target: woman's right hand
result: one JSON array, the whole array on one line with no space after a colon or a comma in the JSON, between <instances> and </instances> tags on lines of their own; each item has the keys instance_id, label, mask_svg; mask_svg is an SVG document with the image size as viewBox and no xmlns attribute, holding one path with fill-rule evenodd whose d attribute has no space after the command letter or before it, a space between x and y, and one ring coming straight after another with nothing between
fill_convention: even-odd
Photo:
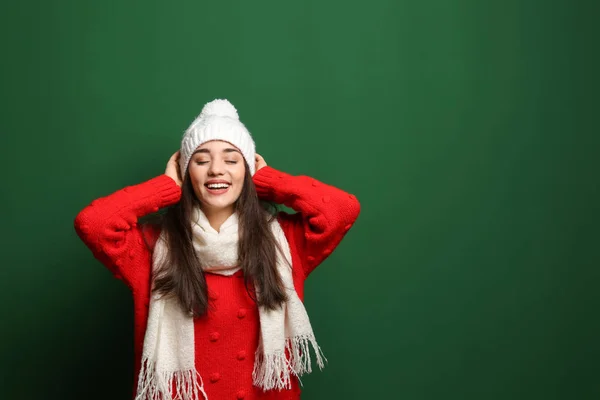
<instances>
[{"instance_id":1,"label":"woman's right hand","mask_svg":"<svg viewBox=\"0 0 600 400\"><path fill-rule=\"evenodd\" d=\"M182 180L179 165L180 151L176 151L171 157L168 161L165 172L165 176L166 175L170 177L176 182L178 186L182 187Z\"/></svg>"}]
</instances>

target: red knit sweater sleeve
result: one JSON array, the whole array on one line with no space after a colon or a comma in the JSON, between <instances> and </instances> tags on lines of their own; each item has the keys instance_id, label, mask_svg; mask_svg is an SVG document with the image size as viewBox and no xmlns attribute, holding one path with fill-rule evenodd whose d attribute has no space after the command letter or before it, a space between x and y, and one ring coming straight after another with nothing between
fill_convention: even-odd
<instances>
[{"instance_id":1,"label":"red knit sweater sleeve","mask_svg":"<svg viewBox=\"0 0 600 400\"><path fill-rule=\"evenodd\" d=\"M308 176L294 176L277 170L269 166L265 166L256 172L253 178L258 195L261 199L285 205L295 210L296 214L280 213L279 217L292 231L296 248L301 257L305 278L324 260L331 254L354 223L360 212L360 204L355 196L335 187L328 185Z\"/></svg>"},{"instance_id":2,"label":"red knit sweater sleeve","mask_svg":"<svg viewBox=\"0 0 600 400\"><path fill-rule=\"evenodd\" d=\"M144 240L142 230L137 224L138 218L157 211L161 208L175 204L180 200L181 190L174 180L166 175L160 175L143 183L126 187L107 196L97 199L78 213L74 222L76 232L97 259L103 263L117 278L124 280L127 285L132 288L146 281L149 274L147 263L136 262L143 253L148 251Z\"/></svg>"}]
</instances>

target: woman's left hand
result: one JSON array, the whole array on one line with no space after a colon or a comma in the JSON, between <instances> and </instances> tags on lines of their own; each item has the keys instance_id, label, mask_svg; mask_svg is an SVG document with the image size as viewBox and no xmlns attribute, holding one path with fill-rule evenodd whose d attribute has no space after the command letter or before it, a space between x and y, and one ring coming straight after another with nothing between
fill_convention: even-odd
<instances>
[{"instance_id":1,"label":"woman's left hand","mask_svg":"<svg viewBox=\"0 0 600 400\"><path fill-rule=\"evenodd\" d=\"M260 169L266 166L268 166L267 165L263 157L256 153L255 156L255 170L256 172Z\"/></svg>"}]
</instances>

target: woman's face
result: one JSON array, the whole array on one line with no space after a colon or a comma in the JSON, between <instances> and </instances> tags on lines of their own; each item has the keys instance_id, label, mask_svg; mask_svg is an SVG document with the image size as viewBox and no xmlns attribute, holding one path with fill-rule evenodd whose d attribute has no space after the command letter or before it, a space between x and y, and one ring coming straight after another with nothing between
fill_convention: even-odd
<instances>
[{"instance_id":1,"label":"woman's face","mask_svg":"<svg viewBox=\"0 0 600 400\"><path fill-rule=\"evenodd\" d=\"M190 179L196 196L200 202L203 211L219 211L226 209L234 210L234 204L241 194L245 175L245 163L242 155L236 147L226 141L214 140L205 143L196 149L190 160L188 167Z\"/></svg>"}]
</instances>

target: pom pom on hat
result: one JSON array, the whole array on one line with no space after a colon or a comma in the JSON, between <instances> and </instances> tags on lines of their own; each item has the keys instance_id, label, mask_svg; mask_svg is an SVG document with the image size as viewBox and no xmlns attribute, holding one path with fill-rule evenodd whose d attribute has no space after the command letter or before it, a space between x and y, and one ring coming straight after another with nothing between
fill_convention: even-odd
<instances>
[{"instance_id":1,"label":"pom pom on hat","mask_svg":"<svg viewBox=\"0 0 600 400\"><path fill-rule=\"evenodd\" d=\"M229 101L221 99L216 99L211 102L206 104L203 108L199 117L199 118L203 118L211 116L227 117L239 120L239 116L236 109Z\"/></svg>"},{"instance_id":2,"label":"pom pom on hat","mask_svg":"<svg viewBox=\"0 0 600 400\"><path fill-rule=\"evenodd\" d=\"M249 167L251 176L255 174L255 144L250 133L245 126L240 120L236 109L227 99L216 99L206 104L203 108L199 116L193 121L184 134L182 139L180 151L180 168L181 174L184 178L192 155L196 149L204 143L213 140L220 140L228 142L237 147L244 157Z\"/></svg>"}]
</instances>

